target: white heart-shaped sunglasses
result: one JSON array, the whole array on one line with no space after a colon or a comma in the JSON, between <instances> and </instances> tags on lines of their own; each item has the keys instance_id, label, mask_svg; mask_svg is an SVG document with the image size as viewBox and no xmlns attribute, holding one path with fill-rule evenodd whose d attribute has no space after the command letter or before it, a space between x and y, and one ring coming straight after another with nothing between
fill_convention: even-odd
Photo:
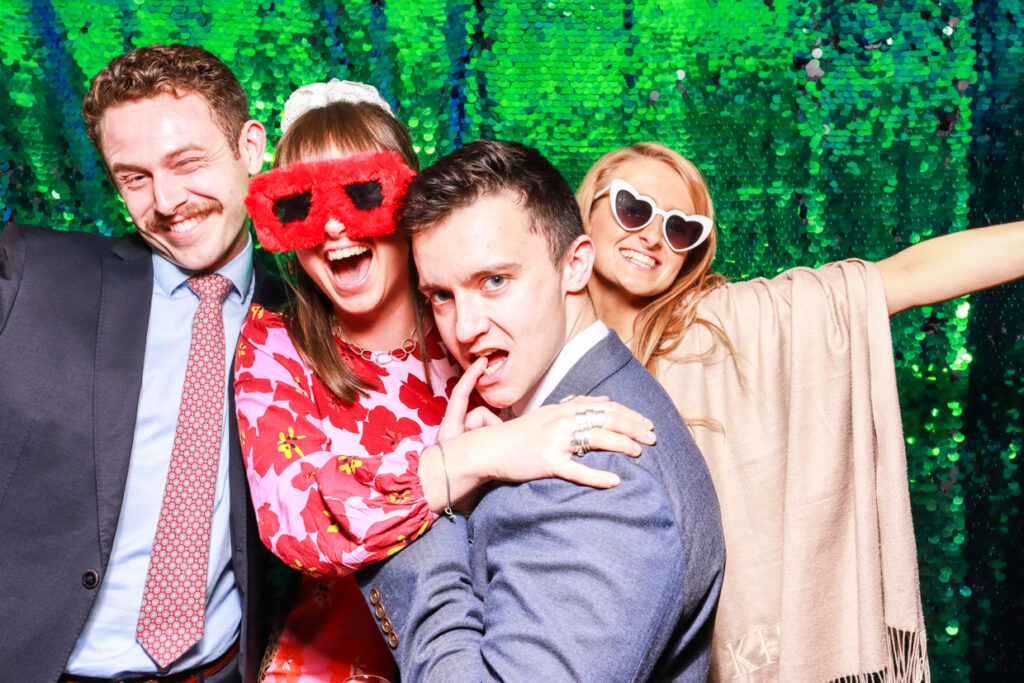
<instances>
[{"instance_id":1,"label":"white heart-shaped sunglasses","mask_svg":"<svg viewBox=\"0 0 1024 683\"><path fill-rule=\"evenodd\" d=\"M688 215L679 210L663 211L652 198L642 195L625 180L614 178L610 185L599 191L594 197L595 201L606 194L610 194L610 206L617 223L625 230L630 232L639 231L651 223L655 216L661 216L663 233L666 244L674 252L681 253L694 249L704 242L711 233L713 222L711 218L698 214Z\"/></svg>"}]
</instances>

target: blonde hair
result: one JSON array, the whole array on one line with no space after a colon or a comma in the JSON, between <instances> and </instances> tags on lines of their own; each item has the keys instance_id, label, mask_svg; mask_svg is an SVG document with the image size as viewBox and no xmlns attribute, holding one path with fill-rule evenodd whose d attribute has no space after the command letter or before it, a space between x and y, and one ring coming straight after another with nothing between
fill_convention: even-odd
<instances>
[{"instance_id":1,"label":"blonde hair","mask_svg":"<svg viewBox=\"0 0 1024 683\"><path fill-rule=\"evenodd\" d=\"M725 283L727 278L711 270L717 242L717 233L714 228L704 244L689 252L674 282L664 291L652 298L635 318L631 346L634 354L654 375L657 360L675 350L688 328L694 324L702 324L721 337L735 356L735 350L722 329L697 315L697 305L709 292ZM679 175L694 203L694 212L714 218L713 203L703 176L693 163L667 147L657 143L643 142L606 153L589 169L576 194L586 228L589 224L597 192L609 184L617 169L629 162L647 160L660 161Z\"/></svg>"}]
</instances>

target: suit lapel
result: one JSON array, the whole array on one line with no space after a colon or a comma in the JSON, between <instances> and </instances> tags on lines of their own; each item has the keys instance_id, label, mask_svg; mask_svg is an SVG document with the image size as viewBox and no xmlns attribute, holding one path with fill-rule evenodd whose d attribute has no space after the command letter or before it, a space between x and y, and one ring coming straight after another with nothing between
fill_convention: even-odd
<instances>
[{"instance_id":1,"label":"suit lapel","mask_svg":"<svg viewBox=\"0 0 1024 683\"><path fill-rule=\"evenodd\" d=\"M149 250L136 238L127 238L117 244L103 262L101 295L97 323L93 408L94 448L101 555L104 567L109 559L122 501L131 453L141 385L153 284L152 263Z\"/></svg>"},{"instance_id":2,"label":"suit lapel","mask_svg":"<svg viewBox=\"0 0 1024 683\"><path fill-rule=\"evenodd\" d=\"M591 395L596 387L627 364L633 357L628 348L622 344L618 337L612 330L607 335L584 355L569 371L550 394L544 399L544 405L554 403L569 395Z\"/></svg>"}]
</instances>

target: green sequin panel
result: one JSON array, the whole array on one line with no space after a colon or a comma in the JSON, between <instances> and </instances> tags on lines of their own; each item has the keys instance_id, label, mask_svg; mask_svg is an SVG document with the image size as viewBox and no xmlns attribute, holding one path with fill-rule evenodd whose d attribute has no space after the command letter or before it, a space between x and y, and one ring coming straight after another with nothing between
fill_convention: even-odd
<instances>
[{"instance_id":1,"label":"green sequin panel","mask_svg":"<svg viewBox=\"0 0 1024 683\"><path fill-rule=\"evenodd\" d=\"M659 140L694 160L710 181L722 234L716 268L733 278L747 278L854 256L877 260L932 235L1021 218L1024 211L1024 1L836 0L663 0L659 2L579 2L255 0L245 3L212 2L3 0L0 4L0 227L15 221L121 236L132 227L87 138L78 111L90 77L118 53L154 42L189 42L214 51L241 77L253 111L271 133L270 162L283 103L296 86L337 76L374 84L409 128L424 165L475 137L500 137L538 146L576 184L599 154L636 140ZM934 681L1009 680L1024 675L1024 634L1021 472L1024 342L1024 285L1011 286L900 314L891 320Z\"/></svg>"}]
</instances>

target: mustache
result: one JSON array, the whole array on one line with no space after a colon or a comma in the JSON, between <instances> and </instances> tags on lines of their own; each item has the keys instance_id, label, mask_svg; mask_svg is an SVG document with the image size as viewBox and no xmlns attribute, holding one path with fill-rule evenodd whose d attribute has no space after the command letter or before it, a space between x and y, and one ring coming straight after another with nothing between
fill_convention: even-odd
<instances>
[{"instance_id":1,"label":"mustache","mask_svg":"<svg viewBox=\"0 0 1024 683\"><path fill-rule=\"evenodd\" d=\"M203 217L209 214L223 211L223 204L217 200L212 199L189 204L170 216L156 215L149 217L146 221L146 230L154 232L170 228L172 223L197 217Z\"/></svg>"}]
</instances>

